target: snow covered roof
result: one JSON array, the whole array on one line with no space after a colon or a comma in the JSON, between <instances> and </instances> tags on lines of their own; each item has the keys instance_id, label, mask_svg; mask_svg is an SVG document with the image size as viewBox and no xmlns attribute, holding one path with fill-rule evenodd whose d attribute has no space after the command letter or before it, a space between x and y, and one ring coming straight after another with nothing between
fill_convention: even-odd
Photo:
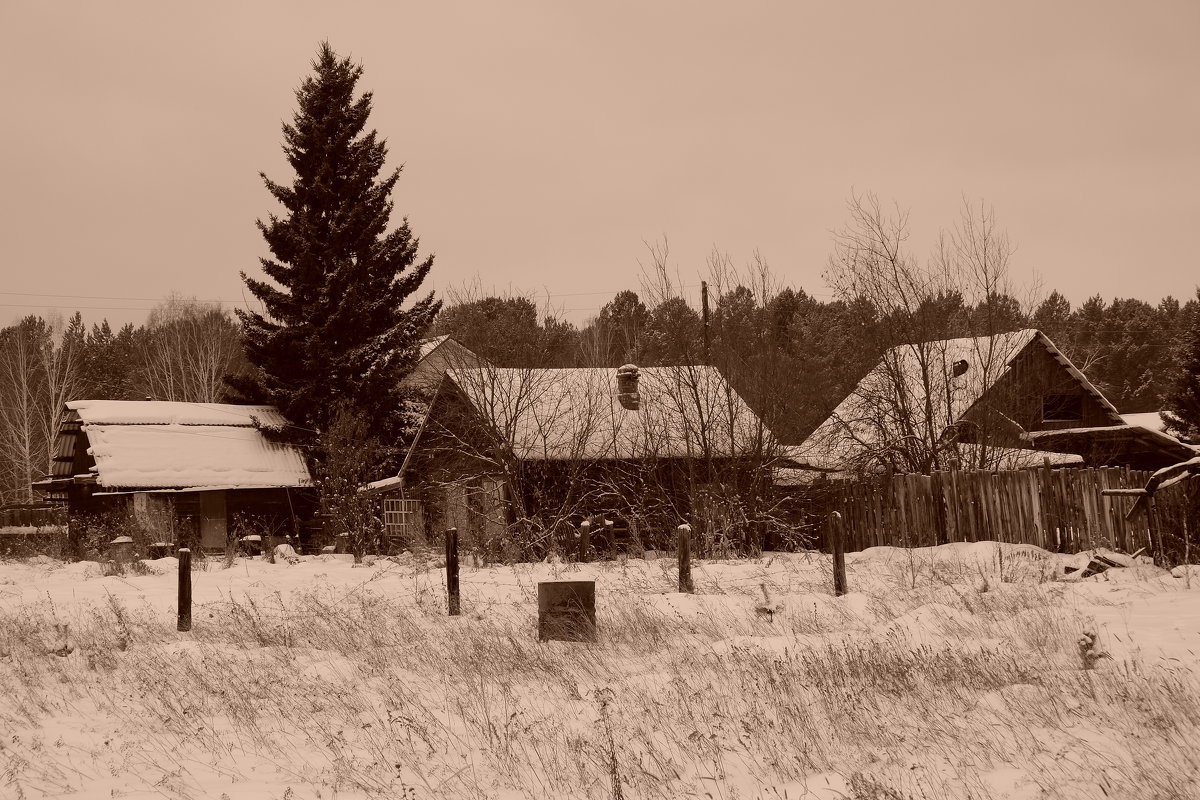
<instances>
[{"instance_id":1,"label":"snow covered roof","mask_svg":"<svg viewBox=\"0 0 1200 800\"><path fill-rule=\"evenodd\" d=\"M138 425L152 424L160 425L234 426L253 427L255 418L270 427L281 427L287 424L282 414L271 405L242 405L156 401L77 400L66 403L67 408L76 412L83 424Z\"/></svg>"},{"instance_id":2,"label":"snow covered roof","mask_svg":"<svg viewBox=\"0 0 1200 800\"><path fill-rule=\"evenodd\" d=\"M419 348L419 358L423 359L436 349L450 337L449 335L443 335L441 336L425 339L420 342Z\"/></svg>"},{"instance_id":3,"label":"snow covered roof","mask_svg":"<svg viewBox=\"0 0 1200 800\"><path fill-rule=\"evenodd\" d=\"M1121 415L1122 420L1128 425L1132 426L1136 426L1159 432L1165 432L1165 424L1161 417L1160 412L1150 412L1126 414Z\"/></svg>"},{"instance_id":4,"label":"snow covered roof","mask_svg":"<svg viewBox=\"0 0 1200 800\"><path fill-rule=\"evenodd\" d=\"M989 461L996 465L996 469L1011 470L1043 467L1047 458L1054 467L1081 465L1086 461L1079 454L1017 448L988 446ZM775 482L779 485L809 485L823 475L832 480L853 478L856 474L848 470L819 470L782 467L775 470ZM957 445L957 452L962 464L978 463L980 446L968 443ZM789 455L789 449L785 447L784 456Z\"/></svg>"},{"instance_id":5,"label":"snow covered roof","mask_svg":"<svg viewBox=\"0 0 1200 800\"><path fill-rule=\"evenodd\" d=\"M1140 455L1144 458L1146 453L1155 454L1169 462L1186 460L1199 451L1200 447L1183 442L1162 430L1157 430L1146 425L1129 424L1124 425L1097 427L1083 427L1029 432L1023 437L1032 443L1059 448L1069 447L1092 448L1103 443L1122 443L1121 447L1108 454L1108 458L1126 460ZM1127 415L1133 417L1142 415Z\"/></svg>"},{"instance_id":6,"label":"snow covered roof","mask_svg":"<svg viewBox=\"0 0 1200 800\"><path fill-rule=\"evenodd\" d=\"M883 444L910 438L936 439L944 428L957 423L1010 368L1013 360L1032 343L1038 343L1106 410L1114 425L1122 423L1117 410L1043 333L1033 328L980 337L969 337L901 345L888 349L878 363L802 444L792 450L792 460L822 470L849 468Z\"/></svg>"},{"instance_id":7,"label":"snow covered roof","mask_svg":"<svg viewBox=\"0 0 1200 800\"><path fill-rule=\"evenodd\" d=\"M386 478L366 483L359 487L359 491L365 492L371 494L380 493L399 488L403 486L403 478L399 476L392 476Z\"/></svg>"},{"instance_id":8,"label":"snow covered roof","mask_svg":"<svg viewBox=\"0 0 1200 800\"><path fill-rule=\"evenodd\" d=\"M732 457L760 452L773 441L769 432L714 366L643 367L639 369L639 409L626 409L617 399L614 368L516 369L492 368L450 370L446 376L505 441L518 459L583 460L700 457Z\"/></svg>"},{"instance_id":9,"label":"snow covered roof","mask_svg":"<svg viewBox=\"0 0 1200 800\"><path fill-rule=\"evenodd\" d=\"M103 401L83 400L67 402L67 408L78 416L66 423L60 435L73 435L76 418L89 445L88 450L97 463L91 469L101 487L135 489L238 487L294 487L311 485L312 481L301 453L294 448L267 440L255 425L255 420L277 427L287 423L274 407L155 401Z\"/></svg>"}]
</instances>

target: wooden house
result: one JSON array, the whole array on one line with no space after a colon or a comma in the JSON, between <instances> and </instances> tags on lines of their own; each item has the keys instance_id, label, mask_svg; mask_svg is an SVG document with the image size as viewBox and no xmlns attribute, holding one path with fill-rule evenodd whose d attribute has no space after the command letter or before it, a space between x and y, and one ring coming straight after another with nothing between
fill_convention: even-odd
<instances>
[{"instance_id":1,"label":"wooden house","mask_svg":"<svg viewBox=\"0 0 1200 800\"><path fill-rule=\"evenodd\" d=\"M1081 463L1151 469L1191 457L1193 449L1162 433L1128 423L1113 405L1041 331L1026 329L984 337L964 338L903 345L892 348L802 444L788 451L795 466L814 472L857 473L890 470L897 472L929 472L954 466L969 469L1009 469L1040 465L1048 457L1053 464Z\"/></svg>"},{"instance_id":2,"label":"wooden house","mask_svg":"<svg viewBox=\"0 0 1200 800\"><path fill-rule=\"evenodd\" d=\"M687 520L709 532L743 530L764 490L762 475L775 446L774 438L715 367L702 366L638 368L630 364L620 369L513 369L490 367L447 371L399 475L374 483L369 490L383 495L391 533L405 535L418 523L431 535L453 526L482 548L497 548L516 530L528 541L550 541L583 519L609 520L615 536L631 535L645 542Z\"/></svg>"},{"instance_id":3,"label":"wooden house","mask_svg":"<svg viewBox=\"0 0 1200 800\"><path fill-rule=\"evenodd\" d=\"M128 511L160 539L210 549L224 549L229 534L246 533L300 534L303 527L313 518L318 499L302 454L294 448L267 440L258 426L280 427L288 424L274 407L263 406L147 401L76 400L67 403L55 443L52 474L34 484L50 500L65 503L74 529L83 518L107 511Z\"/></svg>"}]
</instances>

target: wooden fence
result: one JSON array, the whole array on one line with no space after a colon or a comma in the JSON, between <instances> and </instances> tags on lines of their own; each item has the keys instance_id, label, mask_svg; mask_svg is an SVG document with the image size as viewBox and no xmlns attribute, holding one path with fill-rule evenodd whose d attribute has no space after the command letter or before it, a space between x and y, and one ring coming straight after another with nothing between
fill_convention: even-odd
<instances>
[{"instance_id":1,"label":"wooden fence","mask_svg":"<svg viewBox=\"0 0 1200 800\"><path fill-rule=\"evenodd\" d=\"M953 542L995 541L1032 544L1056 552L1075 552L1099 546L1129 552L1149 546L1148 524L1144 513L1131 521L1124 518L1136 498L1103 496L1103 488L1141 488L1152 473L1113 467L1022 470L1001 472L953 471L922 475L916 474L833 483L812 490L801 504L806 521L824 537L824 521L833 510L841 513L846 549L855 551L878 545L924 546ZM1188 538L1188 496L1195 481L1186 482L1156 494L1156 511L1167 551L1183 551ZM1191 534L1193 554L1198 540L1194 530Z\"/></svg>"},{"instance_id":2,"label":"wooden fence","mask_svg":"<svg viewBox=\"0 0 1200 800\"><path fill-rule=\"evenodd\" d=\"M18 505L0 506L0 528L7 527L31 527L38 528L50 526L65 526L67 522L66 506L60 505L49 505L28 504Z\"/></svg>"}]
</instances>

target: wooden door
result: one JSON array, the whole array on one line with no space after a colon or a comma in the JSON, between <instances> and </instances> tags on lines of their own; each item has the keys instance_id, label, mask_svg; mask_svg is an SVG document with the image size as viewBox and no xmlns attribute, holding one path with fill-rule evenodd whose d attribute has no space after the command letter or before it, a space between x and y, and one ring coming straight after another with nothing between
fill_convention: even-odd
<instances>
[{"instance_id":1,"label":"wooden door","mask_svg":"<svg viewBox=\"0 0 1200 800\"><path fill-rule=\"evenodd\" d=\"M226 546L227 527L226 512L226 493L221 491L200 492L200 546L202 550L223 550Z\"/></svg>"}]
</instances>

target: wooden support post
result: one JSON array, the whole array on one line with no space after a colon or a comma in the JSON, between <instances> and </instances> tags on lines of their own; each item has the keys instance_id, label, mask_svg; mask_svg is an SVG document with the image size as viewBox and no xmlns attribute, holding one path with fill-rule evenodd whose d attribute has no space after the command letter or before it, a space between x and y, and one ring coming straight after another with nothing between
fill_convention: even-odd
<instances>
[{"instance_id":1,"label":"wooden support post","mask_svg":"<svg viewBox=\"0 0 1200 800\"><path fill-rule=\"evenodd\" d=\"M190 631L192 626L191 617L192 596L191 587L191 551L187 548L181 548L178 552L178 590L177 611L178 615L177 626L177 631L182 632Z\"/></svg>"},{"instance_id":2,"label":"wooden support post","mask_svg":"<svg viewBox=\"0 0 1200 800\"><path fill-rule=\"evenodd\" d=\"M452 527L445 532L445 549L446 575L448 595L448 614L453 617L460 614L459 562L458 551L458 529Z\"/></svg>"},{"instance_id":3,"label":"wooden support post","mask_svg":"<svg viewBox=\"0 0 1200 800\"><path fill-rule=\"evenodd\" d=\"M1166 558L1160 529L1159 529L1155 499L1153 494L1145 495L1147 520L1151 545L1153 549L1153 563L1160 568L1166 568Z\"/></svg>"},{"instance_id":4,"label":"wooden support post","mask_svg":"<svg viewBox=\"0 0 1200 800\"><path fill-rule=\"evenodd\" d=\"M577 562L584 563L589 561L590 533L591 524L588 520L584 520L579 526Z\"/></svg>"},{"instance_id":5,"label":"wooden support post","mask_svg":"<svg viewBox=\"0 0 1200 800\"><path fill-rule=\"evenodd\" d=\"M694 593L694 586L691 574L690 551L690 540L691 526L685 523L677 527L678 586L678 591L682 593Z\"/></svg>"},{"instance_id":6,"label":"wooden support post","mask_svg":"<svg viewBox=\"0 0 1200 800\"><path fill-rule=\"evenodd\" d=\"M848 593L845 562L844 537L841 522L841 514L834 510L828 518L833 567L834 592L837 597Z\"/></svg>"}]
</instances>

